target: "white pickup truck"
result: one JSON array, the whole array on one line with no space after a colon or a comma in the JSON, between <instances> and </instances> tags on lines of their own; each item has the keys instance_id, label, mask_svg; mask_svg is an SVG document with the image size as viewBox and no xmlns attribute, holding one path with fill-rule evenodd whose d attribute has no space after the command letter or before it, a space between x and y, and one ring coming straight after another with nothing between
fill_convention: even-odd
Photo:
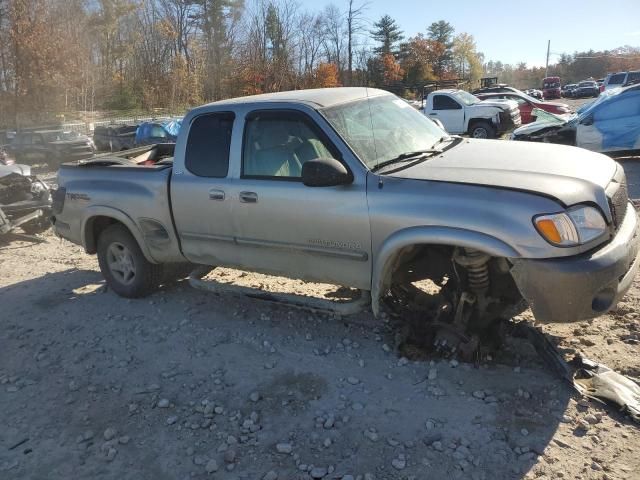
<instances>
[{"instance_id":1,"label":"white pickup truck","mask_svg":"<svg viewBox=\"0 0 640 480\"><path fill-rule=\"evenodd\" d=\"M493 138L520 126L521 122L520 113L516 102L508 100L481 100L469 93L461 90L449 89L443 89L432 92L428 95L423 113L433 119L438 119L444 126L448 133L457 134L468 134L474 138Z\"/></svg>"}]
</instances>

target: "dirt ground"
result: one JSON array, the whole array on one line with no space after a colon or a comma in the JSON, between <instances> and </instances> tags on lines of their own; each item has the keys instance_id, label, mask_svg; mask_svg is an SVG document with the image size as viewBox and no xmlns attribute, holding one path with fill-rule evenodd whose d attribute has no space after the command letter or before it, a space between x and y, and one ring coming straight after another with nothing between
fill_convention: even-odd
<instances>
[{"instance_id":1,"label":"dirt ground","mask_svg":"<svg viewBox=\"0 0 640 480\"><path fill-rule=\"evenodd\" d=\"M299 310L238 296L212 294L192 289L185 281L169 285L147 299L123 300L106 288L94 257L46 232L42 244L16 240L0 246L0 479L245 479L249 480L340 479L640 479L640 428L613 408L584 400L550 372L527 342L512 340L499 359L476 366L436 358L414 361L396 355L394 329L384 320L375 320L370 312L344 318ZM640 379L640 276L615 312L589 322L543 327L568 357L578 351L633 378ZM272 290L330 296L336 288L223 269L214 275L220 280ZM639 159L625 162L632 193L640 190Z\"/></svg>"}]
</instances>

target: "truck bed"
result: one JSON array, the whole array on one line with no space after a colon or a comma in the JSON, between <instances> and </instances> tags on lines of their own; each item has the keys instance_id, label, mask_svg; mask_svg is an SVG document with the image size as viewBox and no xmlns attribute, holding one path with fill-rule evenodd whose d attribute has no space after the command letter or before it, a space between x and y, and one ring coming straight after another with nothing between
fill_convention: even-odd
<instances>
[{"instance_id":1,"label":"truck bed","mask_svg":"<svg viewBox=\"0 0 640 480\"><path fill-rule=\"evenodd\" d=\"M171 213L169 184L171 179L172 166L171 162L163 161L150 166L144 166L131 162L121 161L116 157L105 156L78 164L63 164L58 173L58 185L64 185L55 195L54 208L54 216L63 209L55 203L62 202L64 209L64 225L56 224L60 233L66 238L74 242L87 245L87 251L92 252L95 241L91 237L96 220L100 217L110 216L125 224L154 261L161 263L184 261L180 251ZM87 238L88 242L82 242L83 238Z\"/></svg>"},{"instance_id":2,"label":"truck bed","mask_svg":"<svg viewBox=\"0 0 640 480\"><path fill-rule=\"evenodd\" d=\"M109 166L145 167L171 164L173 159L175 144L171 143L163 143L143 146L115 153L111 152L95 155L89 159L73 163L78 166L90 167Z\"/></svg>"}]
</instances>

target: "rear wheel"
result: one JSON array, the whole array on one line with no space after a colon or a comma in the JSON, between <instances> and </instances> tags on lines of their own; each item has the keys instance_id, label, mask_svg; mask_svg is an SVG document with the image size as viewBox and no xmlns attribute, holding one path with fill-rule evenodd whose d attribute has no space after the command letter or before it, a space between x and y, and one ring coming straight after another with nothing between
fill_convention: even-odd
<instances>
[{"instance_id":1,"label":"rear wheel","mask_svg":"<svg viewBox=\"0 0 640 480\"><path fill-rule=\"evenodd\" d=\"M100 269L109 287L113 289L118 295L129 298L139 298L149 295L158 288L163 276L163 269L161 265L153 264L145 258L137 242L127 228L120 224L108 226L101 234L98 239L97 252Z\"/></svg>"},{"instance_id":2,"label":"rear wheel","mask_svg":"<svg viewBox=\"0 0 640 480\"><path fill-rule=\"evenodd\" d=\"M489 123L484 121L480 121L473 124L470 129L470 135L472 138L485 139L490 139L495 137L495 132L493 128Z\"/></svg>"}]
</instances>

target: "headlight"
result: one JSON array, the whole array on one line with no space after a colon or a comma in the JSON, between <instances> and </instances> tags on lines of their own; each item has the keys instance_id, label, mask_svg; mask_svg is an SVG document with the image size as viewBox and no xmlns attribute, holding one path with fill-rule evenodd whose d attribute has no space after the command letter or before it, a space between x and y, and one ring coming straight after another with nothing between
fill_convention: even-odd
<instances>
[{"instance_id":1,"label":"headlight","mask_svg":"<svg viewBox=\"0 0 640 480\"><path fill-rule=\"evenodd\" d=\"M555 245L560 246L573 246L585 244L603 235L607 230L605 220L601 214L596 208L588 206L578 206L570 209L565 213L547 214L534 217L533 222L538 231L546 240Z\"/></svg>"}]
</instances>

